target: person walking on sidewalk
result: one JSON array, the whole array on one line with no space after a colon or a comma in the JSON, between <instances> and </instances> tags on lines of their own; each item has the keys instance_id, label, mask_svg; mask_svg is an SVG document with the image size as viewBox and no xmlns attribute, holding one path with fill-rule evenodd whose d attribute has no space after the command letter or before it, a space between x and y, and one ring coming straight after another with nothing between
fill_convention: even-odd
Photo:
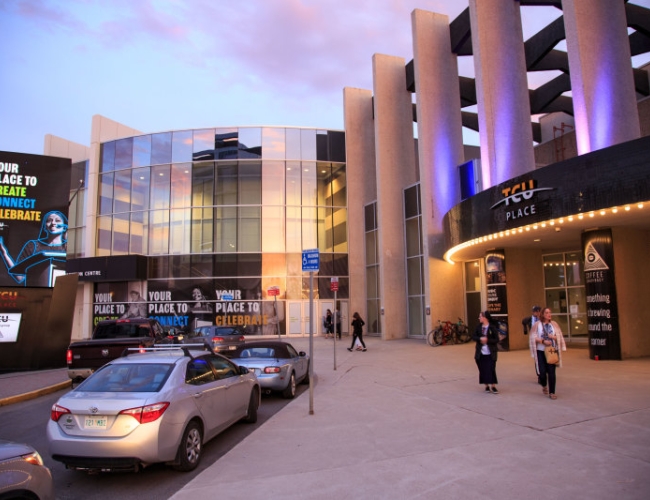
<instances>
[{"instance_id":1,"label":"person walking on sidewalk","mask_svg":"<svg viewBox=\"0 0 650 500\"><path fill-rule=\"evenodd\" d=\"M354 347L357 338L363 347L361 351L367 351L366 346L363 340L362 333L362 329L365 324L363 320L356 311L353 315L353 319L352 323L353 329L353 335L351 347L348 348L348 351L352 351Z\"/></svg>"},{"instance_id":2,"label":"person walking on sidewalk","mask_svg":"<svg viewBox=\"0 0 650 500\"><path fill-rule=\"evenodd\" d=\"M540 319L531 330L529 340L531 355L535 360L538 371L538 382L542 387L543 394L548 394L551 400L557 399L556 392L556 367L561 366L562 360L561 352L566 350L566 344L561 330L557 322L552 320L552 313L550 308L546 307L541 312ZM553 364L547 363L545 353L545 346L554 345L557 349L559 360L557 364Z\"/></svg>"},{"instance_id":3,"label":"person walking on sidewalk","mask_svg":"<svg viewBox=\"0 0 650 500\"><path fill-rule=\"evenodd\" d=\"M498 383L496 372L496 367L499 338L498 331L492 323L492 317L488 311L484 311L479 314L479 324L474 331L473 339L476 343L475 352L475 359L479 372L479 383L484 384L486 393L498 394L499 392L496 386Z\"/></svg>"}]
</instances>

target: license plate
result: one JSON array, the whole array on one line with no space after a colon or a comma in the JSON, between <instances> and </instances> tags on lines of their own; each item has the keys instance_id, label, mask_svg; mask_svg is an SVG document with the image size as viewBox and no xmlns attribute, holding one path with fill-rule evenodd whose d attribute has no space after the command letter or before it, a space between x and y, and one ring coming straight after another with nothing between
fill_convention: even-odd
<instances>
[{"instance_id":1,"label":"license plate","mask_svg":"<svg viewBox=\"0 0 650 500\"><path fill-rule=\"evenodd\" d=\"M95 416L93 417L85 417L84 422L84 428L89 429L107 429L107 416Z\"/></svg>"},{"instance_id":2,"label":"license plate","mask_svg":"<svg viewBox=\"0 0 650 500\"><path fill-rule=\"evenodd\" d=\"M228 346L228 349L230 350L234 350L238 347L236 346Z\"/></svg>"}]
</instances>

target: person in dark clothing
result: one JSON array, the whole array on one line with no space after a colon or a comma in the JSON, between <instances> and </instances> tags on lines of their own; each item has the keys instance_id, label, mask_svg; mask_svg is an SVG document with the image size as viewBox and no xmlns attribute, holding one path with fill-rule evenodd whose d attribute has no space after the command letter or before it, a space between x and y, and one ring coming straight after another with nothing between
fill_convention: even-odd
<instances>
[{"instance_id":1,"label":"person in dark clothing","mask_svg":"<svg viewBox=\"0 0 650 500\"><path fill-rule=\"evenodd\" d=\"M362 351L367 351L366 346L363 340L362 333L362 327L366 324L357 312L353 313L353 319L352 323L353 329L353 334L352 343L348 350L352 351L354 347L355 341L358 337L360 343L363 347Z\"/></svg>"},{"instance_id":2,"label":"person in dark clothing","mask_svg":"<svg viewBox=\"0 0 650 500\"><path fill-rule=\"evenodd\" d=\"M340 341L342 335L341 328L341 315L340 310L337 306L337 308L335 312L336 334L337 337Z\"/></svg>"},{"instance_id":3,"label":"person in dark clothing","mask_svg":"<svg viewBox=\"0 0 650 500\"><path fill-rule=\"evenodd\" d=\"M540 319L541 307L536 305L532 309L532 315L527 317L523 318L522 323L524 335L528 334L534 324Z\"/></svg>"},{"instance_id":4,"label":"person in dark clothing","mask_svg":"<svg viewBox=\"0 0 650 500\"><path fill-rule=\"evenodd\" d=\"M498 383L496 372L496 366L499 338L498 332L492 322L492 317L488 311L480 312L479 319L480 323L476 328L472 339L476 342L475 355L475 359L479 372L479 383L485 385L485 390L487 393L498 394L499 392L496 386Z\"/></svg>"}]
</instances>

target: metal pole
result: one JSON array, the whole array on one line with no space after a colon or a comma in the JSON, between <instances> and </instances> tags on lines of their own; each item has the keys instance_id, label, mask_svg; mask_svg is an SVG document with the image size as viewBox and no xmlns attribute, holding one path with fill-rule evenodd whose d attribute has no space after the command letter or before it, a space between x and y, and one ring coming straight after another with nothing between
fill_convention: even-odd
<instances>
[{"instance_id":1,"label":"metal pole","mask_svg":"<svg viewBox=\"0 0 650 500\"><path fill-rule=\"evenodd\" d=\"M334 365L333 367L336 372L337 369L336 348L336 343L337 335L336 326L337 310L336 306L337 302L337 291L335 291L334 294L334 304L335 310L333 319L334 321L334 353L333 357Z\"/></svg>"},{"instance_id":2,"label":"metal pole","mask_svg":"<svg viewBox=\"0 0 650 500\"><path fill-rule=\"evenodd\" d=\"M313 272L310 270L309 277L309 348L310 355L309 372L309 414L314 415L313 392L313 388L314 384L313 375L314 358L313 353Z\"/></svg>"},{"instance_id":3,"label":"metal pole","mask_svg":"<svg viewBox=\"0 0 650 500\"><path fill-rule=\"evenodd\" d=\"M281 339L281 335L279 323L279 319L277 311L277 296L278 295L274 296L274 310L278 339L279 340Z\"/></svg>"}]
</instances>

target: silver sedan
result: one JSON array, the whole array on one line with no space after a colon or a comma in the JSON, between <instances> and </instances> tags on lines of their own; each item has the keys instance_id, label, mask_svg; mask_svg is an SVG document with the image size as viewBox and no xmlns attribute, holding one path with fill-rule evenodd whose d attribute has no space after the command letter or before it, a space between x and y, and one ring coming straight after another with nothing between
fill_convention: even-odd
<instances>
[{"instance_id":1,"label":"silver sedan","mask_svg":"<svg viewBox=\"0 0 650 500\"><path fill-rule=\"evenodd\" d=\"M53 458L64 463L69 468L91 472L102 471L135 470L157 462L164 462L181 471L193 470L199 463L204 443L240 420L256 423L261 391L255 374L220 355L184 347L148 348L144 353L134 353L111 362L98 370L80 385L59 399L53 406L47 428L47 436Z\"/></svg>"},{"instance_id":2,"label":"silver sedan","mask_svg":"<svg viewBox=\"0 0 650 500\"><path fill-rule=\"evenodd\" d=\"M54 499L53 483L50 470L44 466L42 458L34 448L26 444L0 440L0 498L4 499L35 498L42 500Z\"/></svg>"},{"instance_id":3,"label":"silver sedan","mask_svg":"<svg viewBox=\"0 0 650 500\"><path fill-rule=\"evenodd\" d=\"M309 383L309 356L303 351L298 352L291 344L282 341L262 340L260 341L249 342L228 353L228 357L240 366L244 366L255 373L262 389L268 392L275 391L281 392L284 397L290 399L296 396L296 383Z\"/></svg>"}]
</instances>

